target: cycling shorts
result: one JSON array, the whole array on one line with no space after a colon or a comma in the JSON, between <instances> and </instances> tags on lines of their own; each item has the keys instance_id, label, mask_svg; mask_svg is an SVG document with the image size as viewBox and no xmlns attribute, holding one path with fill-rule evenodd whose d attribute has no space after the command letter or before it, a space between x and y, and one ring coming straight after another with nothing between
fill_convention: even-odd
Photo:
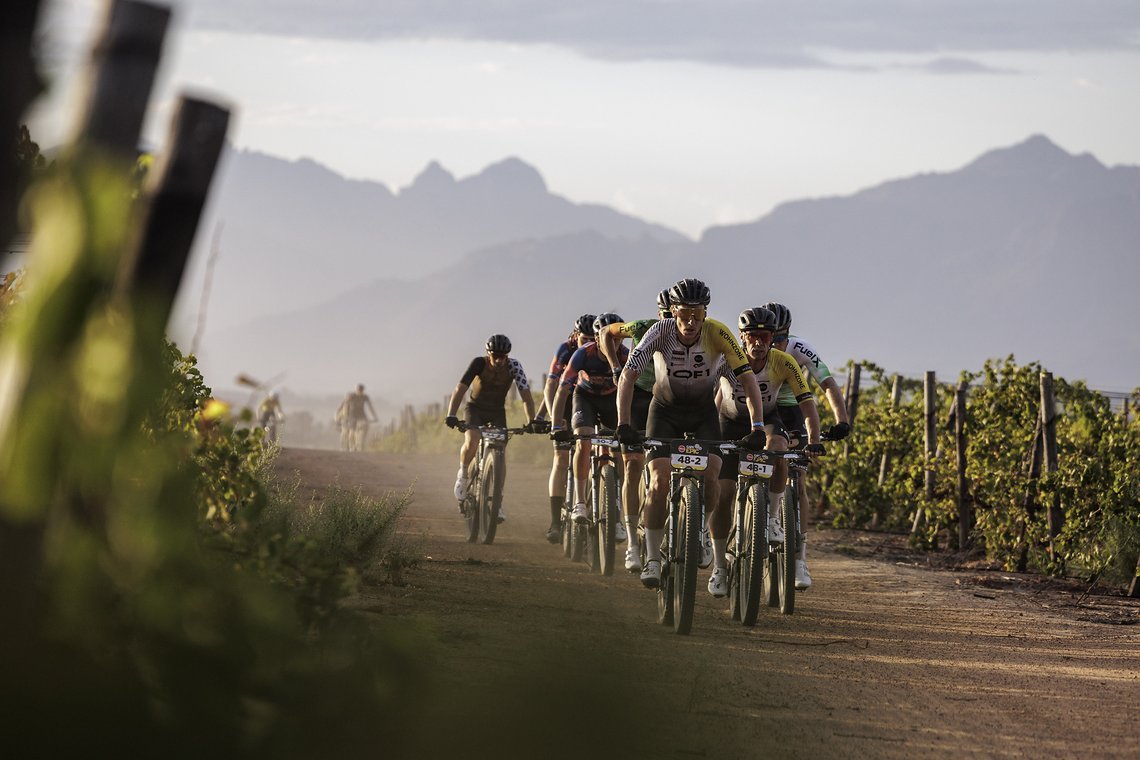
<instances>
[{"instance_id":1,"label":"cycling shorts","mask_svg":"<svg viewBox=\"0 0 1140 760\"><path fill-rule=\"evenodd\" d=\"M699 440L719 440L720 434L717 410L710 396L707 402L693 405L667 405L659 403L655 397L649 406L646 433L649 438L665 440L683 437L687 433L691 433ZM669 455L668 449L656 448L649 458L653 459ZM710 455L719 458L719 453Z\"/></svg>"},{"instance_id":2,"label":"cycling shorts","mask_svg":"<svg viewBox=\"0 0 1140 760\"><path fill-rule=\"evenodd\" d=\"M778 418L782 423L785 431L785 436L789 441L789 449L795 449L807 442L807 433L803 413L799 406L777 406Z\"/></svg>"},{"instance_id":3,"label":"cycling shorts","mask_svg":"<svg viewBox=\"0 0 1140 760\"><path fill-rule=\"evenodd\" d=\"M653 393L635 385L631 402L631 426L635 431L644 432L647 428L647 424L649 408L653 398ZM643 453L644 447L640 444L633 445L623 445L622 450L627 453Z\"/></svg>"},{"instance_id":4,"label":"cycling shorts","mask_svg":"<svg viewBox=\"0 0 1140 760\"><path fill-rule=\"evenodd\" d=\"M571 427L575 430L584 427L591 427L600 426L611 429L616 428L617 420L616 393L599 395L586 392L576 387L573 396L573 411Z\"/></svg>"},{"instance_id":5,"label":"cycling shorts","mask_svg":"<svg viewBox=\"0 0 1140 760\"><path fill-rule=\"evenodd\" d=\"M747 418L731 419L721 415L719 420L722 440L729 442L737 441L750 433L752 428L750 422ZM721 474L721 480L735 480L738 476L739 455L736 451L724 453ZM787 440L788 434L778 417L774 420L765 424L764 428L766 440L770 440L774 436L780 436Z\"/></svg>"},{"instance_id":6,"label":"cycling shorts","mask_svg":"<svg viewBox=\"0 0 1140 760\"><path fill-rule=\"evenodd\" d=\"M465 406L465 421L470 426L480 427L487 424L503 428L507 428L505 406L496 408L488 408L469 403Z\"/></svg>"}]
</instances>

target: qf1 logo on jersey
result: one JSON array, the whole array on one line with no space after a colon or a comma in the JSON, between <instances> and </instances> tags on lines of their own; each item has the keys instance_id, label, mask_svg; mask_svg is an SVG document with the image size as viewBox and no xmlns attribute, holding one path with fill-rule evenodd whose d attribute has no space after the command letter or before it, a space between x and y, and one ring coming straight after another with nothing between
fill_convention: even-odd
<instances>
[{"instance_id":1,"label":"qf1 logo on jersey","mask_svg":"<svg viewBox=\"0 0 1140 760\"><path fill-rule=\"evenodd\" d=\"M667 368L669 376L680 380L711 377L713 369L707 361L705 354L701 350L691 353L687 351L673 351Z\"/></svg>"}]
</instances>

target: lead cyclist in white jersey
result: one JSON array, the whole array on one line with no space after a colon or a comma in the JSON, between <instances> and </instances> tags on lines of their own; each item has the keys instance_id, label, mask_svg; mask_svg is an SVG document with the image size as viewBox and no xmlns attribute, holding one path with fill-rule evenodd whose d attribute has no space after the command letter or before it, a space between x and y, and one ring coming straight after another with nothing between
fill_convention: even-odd
<instances>
[{"instance_id":1,"label":"lead cyclist in white jersey","mask_svg":"<svg viewBox=\"0 0 1140 760\"><path fill-rule=\"evenodd\" d=\"M775 302L769 302L762 307L773 312L778 323L772 346L790 355L800 367L805 376L810 375L822 388L837 422L827 432L827 437L834 441L842 440L850 433L851 425L842 392L827 365L813 346L803 338L790 335L791 313L785 305ZM794 397L788 389L782 389L777 398L777 410L794 447L806 439L807 432L804 425L804 418ZM799 542L799 556L796 562L796 588L801 590L809 588L813 583L806 562L806 536L801 534ZM798 521L802 530L806 534L806 522L802 513L807 497L805 480L801 477L799 502L801 513Z\"/></svg>"},{"instance_id":2,"label":"lead cyclist in white jersey","mask_svg":"<svg viewBox=\"0 0 1140 760\"><path fill-rule=\"evenodd\" d=\"M753 450L762 449L764 440L761 392L747 358L732 334L722 323L706 318L706 309L712 298L708 288L701 280L683 279L670 288L671 319L663 319L648 330L633 351L619 377L617 395L618 417L617 436L623 445L638 444L640 436L630 425L633 388L642 370L652 361L655 369L655 380L647 420L647 435L652 438L671 439L690 433L703 440L720 440L718 416L714 400L717 362L722 356L730 371L738 377L746 396L752 431L739 443ZM652 476L643 515L646 543L646 563L639 577L647 588L658 588L661 577L660 545L664 532L671 465L668 452L657 450L650 457L649 466ZM705 499L708 505L718 504L721 457L710 451L708 468L704 471Z\"/></svg>"}]
</instances>

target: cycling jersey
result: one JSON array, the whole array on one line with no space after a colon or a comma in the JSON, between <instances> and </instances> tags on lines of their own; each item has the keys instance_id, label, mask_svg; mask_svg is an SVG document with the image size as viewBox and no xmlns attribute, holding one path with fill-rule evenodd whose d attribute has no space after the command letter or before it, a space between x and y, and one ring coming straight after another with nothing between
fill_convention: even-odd
<instances>
[{"instance_id":1,"label":"cycling jersey","mask_svg":"<svg viewBox=\"0 0 1140 760\"><path fill-rule=\"evenodd\" d=\"M705 319L698 340L689 347L681 342L675 319L664 319L652 326L632 352L626 366L640 372L652 362L655 369L654 399L662 405L694 405L712 401L716 381L715 372L718 359L723 357L729 370L736 376L751 372L748 360L737 341L723 323L712 319Z\"/></svg>"},{"instance_id":2,"label":"cycling jersey","mask_svg":"<svg viewBox=\"0 0 1140 760\"><path fill-rule=\"evenodd\" d=\"M784 352L791 356L800 368L806 379L809 373L816 382L821 384L824 379L832 377L829 368L816 351L808 342L795 336L790 336ZM782 406L795 406L798 402L789 388L781 391L778 398L778 404Z\"/></svg>"},{"instance_id":3,"label":"cycling jersey","mask_svg":"<svg viewBox=\"0 0 1140 760\"><path fill-rule=\"evenodd\" d=\"M522 364L512 358L508 358L506 365L500 368L493 367L484 355L474 358L459 382L470 387L470 405L483 409L501 409L505 407L506 396L512 381L521 393L530 389Z\"/></svg>"},{"instance_id":4,"label":"cycling jersey","mask_svg":"<svg viewBox=\"0 0 1140 760\"><path fill-rule=\"evenodd\" d=\"M637 347L648 330L660 320L656 319L644 319L624 323L620 326L619 335L623 338L632 338L631 350ZM635 386L652 393L655 380L655 374L653 364L648 364L642 371L635 382Z\"/></svg>"},{"instance_id":5,"label":"cycling jersey","mask_svg":"<svg viewBox=\"0 0 1140 760\"><path fill-rule=\"evenodd\" d=\"M577 339L569 339L559 345L555 352L548 372L548 376L556 378L560 378L564 371L567 364L574 353L578 348Z\"/></svg>"},{"instance_id":6,"label":"cycling jersey","mask_svg":"<svg viewBox=\"0 0 1140 760\"><path fill-rule=\"evenodd\" d=\"M366 404L370 403L369 398L367 394L358 394L354 393L347 396L344 403L347 419L351 420L366 419Z\"/></svg>"},{"instance_id":7,"label":"cycling jersey","mask_svg":"<svg viewBox=\"0 0 1140 760\"><path fill-rule=\"evenodd\" d=\"M773 421L777 403L777 394L789 393L796 404L812 395L800 370L794 359L785 352L775 349L770 349L765 365L756 375L763 400L763 410L765 422ZM743 419L748 421L747 397L737 377L730 371L725 363L721 362L716 370L721 392L719 411L722 417L731 420Z\"/></svg>"},{"instance_id":8,"label":"cycling jersey","mask_svg":"<svg viewBox=\"0 0 1140 760\"><path fill-rule=\"evenodd\" d=\"M610 395L616 391L611 368L596 342L590 342L576 350L564 370L561 382L562 386L575 386L578 391L598 395ZM624 363L629 354L628 349L621 345L618 354L619 361Z\"/></svg>"}]
</instances>

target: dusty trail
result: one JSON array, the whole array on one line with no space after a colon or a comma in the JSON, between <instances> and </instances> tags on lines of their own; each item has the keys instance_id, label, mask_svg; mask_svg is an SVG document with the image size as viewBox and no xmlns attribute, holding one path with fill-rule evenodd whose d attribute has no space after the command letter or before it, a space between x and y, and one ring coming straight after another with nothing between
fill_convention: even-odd
<instances>
[{"instance_id":1,"label":"dusty trail","mask_svg":"<svg viewBox=\"0 0 1140 760\"><path fill-rule=\"evenodd\" d=\"M318 490L335 480L377 495L414 486L414 499L401 529L426 558L406 576L407 585L368 587L359 604L385 625L423 626L438 638L416 754L431 757L459 750L476 757L644 757L922 757L1140 757L1135 712L1140 700L1140 626L1097 624L1046 607L1047 602L1023 593L961 585L961 576L853 558L836 550L837 532L808 532L814 588L797 597L796 613L786 617L766 609L751 630L731 621L726 603L704 592L707 570L701 573L693 635L681 638L655 622L656 597L625 572L604 578L568 561L542 537L548 520L545 470L511 462L505 502L508 517L492 546L466 544L451 491L454 456L357 454L286 448L277 464L280 473L300 472L305 485ZM1125 602L1124 616L1140 614Z\"/></svg>"}]
</instances>

